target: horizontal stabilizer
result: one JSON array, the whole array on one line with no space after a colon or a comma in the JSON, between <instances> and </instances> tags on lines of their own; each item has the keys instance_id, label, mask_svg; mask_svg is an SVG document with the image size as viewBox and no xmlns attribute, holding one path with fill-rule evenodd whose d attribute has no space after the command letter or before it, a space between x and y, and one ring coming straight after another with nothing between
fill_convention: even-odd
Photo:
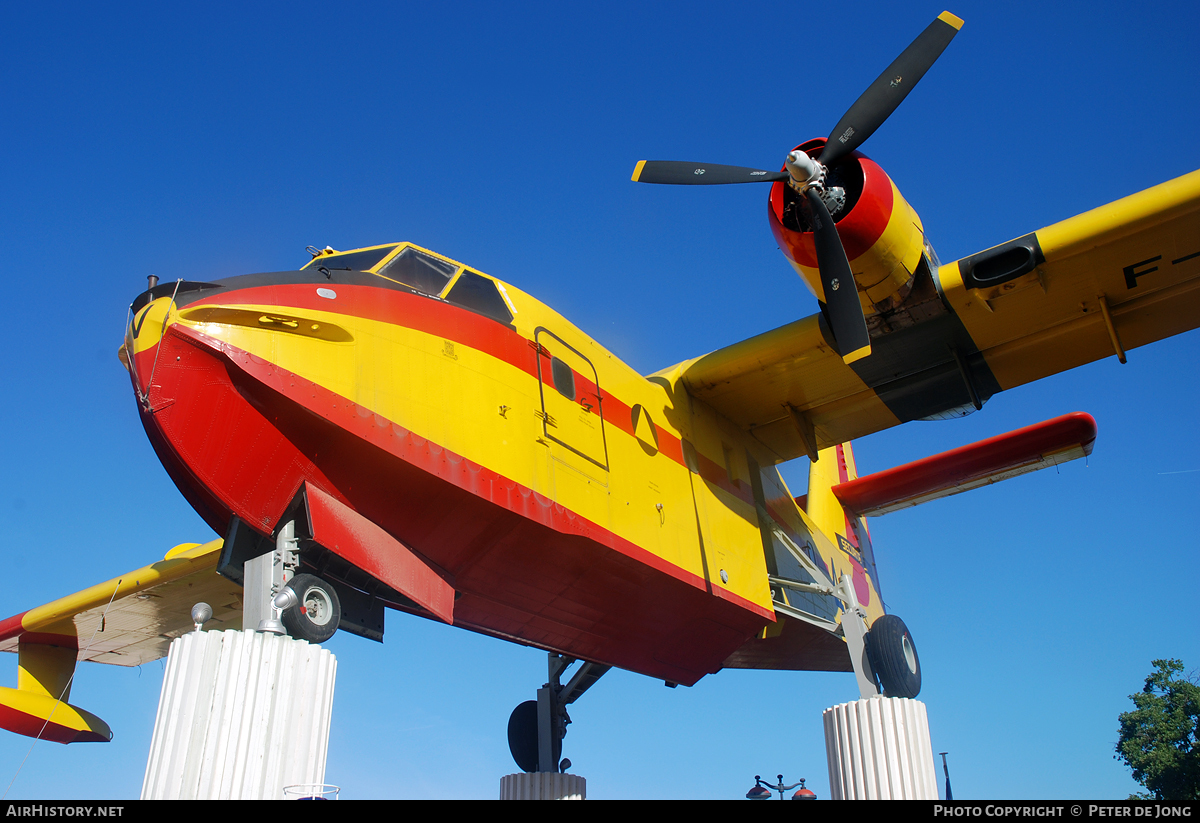
<instances>
[{"instance_id":1,"label":"horizontal stabilizer","mask_svg":"<svg viewBox=\"0 0 1200 823\"><path fill-rule=\"evenodd\" d=\"M861 516L877 516L1083 457L1091 453L1097 431L1095 420L1087 413L1075 412L907 464L836 485L831 490L843 504Z\"/></svg>"}]
</instances>

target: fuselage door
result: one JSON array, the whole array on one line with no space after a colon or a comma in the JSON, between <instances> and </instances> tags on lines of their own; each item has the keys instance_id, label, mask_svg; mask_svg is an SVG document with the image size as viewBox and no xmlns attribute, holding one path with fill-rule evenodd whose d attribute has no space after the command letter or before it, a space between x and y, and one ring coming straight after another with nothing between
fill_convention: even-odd
<instances>
[{"instance_id":1,"label":"fuselage door","mask_svg":"<svg viewBox=\"0 0 1200 823\"><path fill-rule=\"evenodd\" d=\"M584 355L544 328L535 331L535 338L542 409L542 425L545 438L552 443L555 457L584 473L607 483L608 459L603 422L602 395L595 368Z\"/></svg>"}]
</instances>

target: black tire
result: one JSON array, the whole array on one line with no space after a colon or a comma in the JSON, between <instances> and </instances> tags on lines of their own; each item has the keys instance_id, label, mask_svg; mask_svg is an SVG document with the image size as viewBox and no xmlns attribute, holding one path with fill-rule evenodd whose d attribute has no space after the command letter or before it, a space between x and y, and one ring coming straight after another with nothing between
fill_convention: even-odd
<instances>
[{"instance_id":1,"label":"black tire","mask_svg":"<svg viewBox=\"0 0 1200 823\"><path fill-rule=\"evenodd\" d=\"M538 772L539 763L538 740L538 706L536 700L529 700L518 705L510 715L507 732L510 752L519 768L528 773ZM558 764L562 751L562 742L561 738L554 741L553 763Z\"/></svg>"},{"instance_id":2,"label":"black tire","mask_svg":"<svg viewBox=\"0 0 1200 823\"><path fill-rule=\"evenodd\" d=\"M538 750L537 701L529 700L518 705L510 715L507 732L510 752L519 768L529 773L538 771Z\"/></svg>"},{"instance_id":3,"label":"black tire","mask_svg":"<svg viewBox=\"0 0 1200 823\"><path fill-rule=\"evenodd\" d=\"M296 574L287 585L296 595L300 602L297 606L283 612L281 619L290 636L313 643L321 643L330 639L337 630L342 615L339 597L332 585L318 577L308 574Z\"/></svg>"},{"instance_id":4,"label":"black tire","mask_svg":"<svg viewBox=\"0 0 1200 823\"><path fill-rule=\"evenodd\" d=\"M866 648L871 665L881 684L885 695L893 697L914 698L920 693L922 681L919 657L910 633L902 620L894 615L883 615L875 621L866 637Z\"/></svg>"}]
</instances>

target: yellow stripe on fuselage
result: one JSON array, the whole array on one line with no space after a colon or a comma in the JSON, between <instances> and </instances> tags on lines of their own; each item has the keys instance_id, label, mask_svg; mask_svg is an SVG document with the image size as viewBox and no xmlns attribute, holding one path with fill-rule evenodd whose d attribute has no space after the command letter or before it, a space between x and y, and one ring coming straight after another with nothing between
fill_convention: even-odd
<instances>
[{"instance_id":1,"label":"yellow stripe on fuselage","mask_svg":"<svg viewBox=\"0 0 1200 823\"><path fill-rule=\"evenodd\" d=\"M675 566L697 581L708 578L711 584L770 611L770 596L753 507L737 515L735 526L722 528L734 557L724 564L730 580L724 582L713 568L706 571L698 536L689 470L669 455L671 448L649 450L632 435L628 409L639 403L648 413L665 445L684 436L672 423L679 419L677 407L663 387L637 374L554 313L506 283L505 291L517 309L517 332L528 344L539 328L548 329L588 359L595 368L607 405L603 407L608 470L579 460L568 448L545 436L541 392L556 392L549 378L549 358L544 358L544 384L526 369L456 340L397 324L345 313L277 305L207 303L172 314L172 320L261 358L352 401L387 420L553 500L573 512ZM299 333L274 321L259 325L189 321L189 316L212 318L222 306L229 316L275 318L343 329L352 341L338 342ZM152 343L145 327L160 328L165 308L153 304L135 349L142 352ZM561 344L543 334L540 339L554 354ZM470 313L466 322L494 322ZM532 364L537 356L532 346L524 345Z\"/></svg>"}]
</instances>

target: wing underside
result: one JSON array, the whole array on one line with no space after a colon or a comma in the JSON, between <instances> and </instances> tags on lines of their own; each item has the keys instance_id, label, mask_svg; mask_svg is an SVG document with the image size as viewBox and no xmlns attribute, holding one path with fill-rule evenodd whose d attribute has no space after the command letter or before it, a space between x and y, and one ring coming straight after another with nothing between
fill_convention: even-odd
<instances>
[{"instance_id":1,"label":"wing underside","mask_svg":"<svg viewBox=\"0 0 1200 823\"><path fill-rule=\"evenodd\" d=\"M0 651L18 652L17 688L0 687L0 727L19 733L56 742L107 741L112 735L102 719L68 703L76 660L134 666L166 656L171 640L194 628L189 614L193 605L203 601L213 607L213 617L209 625L215 628L241 628L242 588L215 573L223 542L219 539L207 544L186 544L173 548L162 560L87 589L0 621Z\"/></svg>"},{"instance_id":2,"label":"wing underside","mask_svg":"<svg viewBox=\"0 0 1200 823\"><path fill-rule=\"evenodd\" d=\"M241 628L241 587L215 573L223 541L217 540L207 544L185 544L169 551L163 560L0 622L0 651L17 651L21 641L76 647L79 659L133 667L165 656L171 640L193 627L189 611L196 602L208 602L214 609L214 627Z\"/></svg>"}]
</instances>

